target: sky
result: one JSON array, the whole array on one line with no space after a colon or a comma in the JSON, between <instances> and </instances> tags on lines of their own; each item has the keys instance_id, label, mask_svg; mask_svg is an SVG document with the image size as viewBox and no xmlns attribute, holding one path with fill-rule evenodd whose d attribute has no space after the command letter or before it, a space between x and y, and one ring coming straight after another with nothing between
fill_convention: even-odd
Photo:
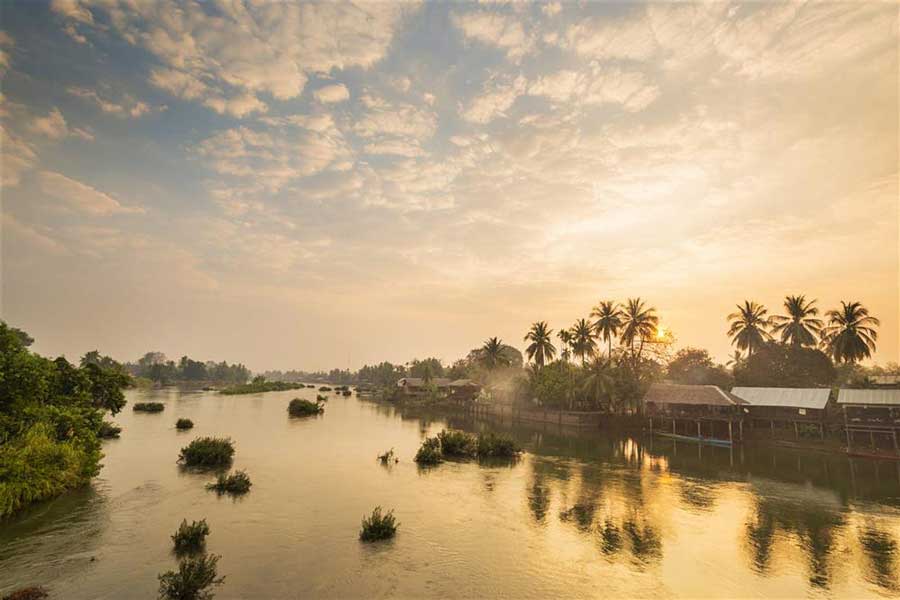
<instances>
[{"instance_id":1,"label":"sky","mask_svg":"<svg viewBox=\"0 0 900 600\"><path fill-rule=\"evenodd\" d=\"M785 294L807 294L825 312L844 300L860 300L881 322L876 361L897 361L900 324L898 230L898 7L894 2L620 3L396 3L121 0L8 1L0 4L0 122L2 126L2 319L34 335L36 352L73 359L94 348L124 361L149 351L244 363L254 370L343 368L436 355L449 363L494 335L519 348L530 323L545 319L555 331L587 316L598 300L642 297L681 346L702 346L722 361L732 351L725 317L744 299L759 301L778 315Z\"/></svg>"}]
</instances>

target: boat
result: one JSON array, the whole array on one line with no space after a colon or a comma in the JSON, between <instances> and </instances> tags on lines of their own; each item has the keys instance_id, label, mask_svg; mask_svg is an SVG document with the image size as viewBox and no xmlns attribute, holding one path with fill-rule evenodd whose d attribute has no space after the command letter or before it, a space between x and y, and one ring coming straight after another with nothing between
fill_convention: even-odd
<instances>
[{"instance_id":1,"label":"boat","mask_svg":"<svg viewBox=\"0 0 900 600\"><path fill-rule=\"evenodd\" d=\"M713 438L682 435L665 432L653 432L658 436L679 441L691 442L724 447L732 447L732 441Z\"/></svg>"}]
</instances>

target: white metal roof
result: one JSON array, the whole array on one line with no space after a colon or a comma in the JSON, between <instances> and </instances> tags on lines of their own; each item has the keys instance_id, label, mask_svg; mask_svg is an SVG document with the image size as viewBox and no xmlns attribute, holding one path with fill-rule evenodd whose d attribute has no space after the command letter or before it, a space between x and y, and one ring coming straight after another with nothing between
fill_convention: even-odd
<instances>
[{"instance_id":1,"label":"white metal roof","mask_svg":"<svg viewBox=\"0 0 900 600\"><path fill-rule=\"evenodd\" d=\"M840 389L837 403L844 404L895 405L893 406L900 406L900 389Z\"/></svg>"},{"instance_id":2,"label":"white metal roof","mask_svg":"<svg viewBox=\"0 0 900 600\"><path fill-rule=\"evenodd\" d=\"M732 394L744 400L752 406L821 409L825 409L830 393L830 388L784 388L762 387L736 387L732 389Z\"/></svg>"}]
</instances>

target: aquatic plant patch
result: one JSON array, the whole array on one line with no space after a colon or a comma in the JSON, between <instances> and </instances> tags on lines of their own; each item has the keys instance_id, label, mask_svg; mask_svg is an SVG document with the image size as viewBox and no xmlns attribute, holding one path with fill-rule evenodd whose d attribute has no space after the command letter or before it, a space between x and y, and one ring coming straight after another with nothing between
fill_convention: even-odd
<instances>
[{"instance_id":1,"label":"aquatic plant patch","mask_svg":"<svg viewBox=\"0 0 900 600\"><path fill-rule=\"evenodd\" d=\"M184 418L179 418L176 422L175 428L181 430L185 430L190 429L194 427L194 423L190 419Z\"/></svg>"},{"instance_id":2,"label":"aquatic plant patch","mask_svg":"<svg viewBox=\"0 0 900 600\"><path fill-rule=\"evenodd\" d=\"M216 481L206 485L207 489L215 491L219 494L224 494L241 495L247 493L252 485L251 481L247 473L243 470L239 470L226 476L225 474L219 474Z\"/></svg>"},{"instance_id":3,"label":"aquatic plant patch","mask_svg":"<svg viewBox=\"0 0 900 600\"><path fill-rule=\"evenodd\" d=\"M141 402L133 404L133 411L138 412L148 412L152 413L161 412L164 410L165 406L164 404L157 402Z\"/></svg>"},{"instance_id":4,"label":"aquatic plant patch","mask_svg":"<svg viewBox=\"0 0 900 600\"><path fill-rule=\"evenodd\" d=\"M234 445L230 438L201 437L194 440L180 451L179 461L187 466L210 467L217 467L229 465L234 453Z\"/></svg>"},{"instance_id":5,"label":"aquatic plant patch","mask_svg":"<svg viewBox=\"0 0 900 600\"><path fill-rule=\"evenodd\" d=\"M200 552L204 547L206 538L210 532L207 522L203 519L199 521L194 521L190 524L184 519L177 530L171 537L174 544L174 549L177 553Z\"/></svg>"},{"instance_id":6,"label":"aquatic plant patch","mask_svg":"<svg viewBox=\"0 0 900 600\"><path fill-rule=\"evenodd\" d=\"M321 404L321 402L314 403L305 399L295 398L289 403L288 408L289 415L293 417L298 417L316 415L324 412L324 408Z\"/></svg>"},{"instance_id":7,"label":"aquatic plant patch","mask_svg":"<svg viewBox=\"0 0 900 600\"><path fill-rule=\"evenodd\" d=\"M213 597L211 588L222 584L225 578L217 576L217 564L220 557L216 555L201 555L180 560L178 571L168 571L158 576L159 582L159 598L166 600L207 600Z\"/></svg>"},{"instance_id":8,"label":"aquatic plant patch","mask_svg":"<svg viewBox=\"0 0 900 600\"><path fill-rule=\"evenodd\" d=\"M360 540L370 542L392 538L396 533L399 524L394 518L393 510L383 513L381 507L377 506L373 511L371 515L362 519L361 530L359 536Z\"/></svg>"}]
</instances>

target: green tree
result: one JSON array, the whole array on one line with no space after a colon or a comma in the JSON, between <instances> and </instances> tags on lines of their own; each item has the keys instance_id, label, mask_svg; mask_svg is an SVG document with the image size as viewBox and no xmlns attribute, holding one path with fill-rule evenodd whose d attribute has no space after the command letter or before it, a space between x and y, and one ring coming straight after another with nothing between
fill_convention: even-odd
<instances>
[{"instance_id":1,"label":"green tree","mask_svg":"<svg viewBox=\"0 0 900 600\"><path fill-rule=\"evenodd\" d=\"M442 377L444 372L444 368L440 360L432 357L420 360L415 358L409 365L408 372L411 377L421 378L428 381L436 377Z\"/></svg>"},{"instance_id":2,"label":"green tree","mask_svg":"<svg viewBox=\"0 0 900 600\"><path fill-rule=\"evenodd\" d=\"M561 343L560 356L561 360L568 362L570 359L572 351L571 349L573 341L573 332L567 329L560 329L557 336Z\"/></svg>"},{"instance_id":3,"label":"green tree","mask_svg":"<svg viewBox=\"0 0 900 600\"><path fill-rule=\"evenodd\" d=\"M780 334L781 341L796 346L816 346L823 327L822 321L817 318L819 311L815 306L816 300L807 301L804 295L797 296L787 296L784 301L784 305L787 315L773 315L770 321L773 334Z\"/></svg>"},{"instance_id":4,"label":"green tree","mask_svg":"<svg viewBox=\"0 0 900 600\"><path fill-rule=\"evenodd\" d=\"M526 353L529 359L534 361L535 365L540 369L547 363L553 360L556 353L556 349L552 342L552 331L544 320L533 324L531 328L524 338L524 341L531 342L526 349Z\"/></svg>"},{"instance_id":5,"label":"green tree","mask_svg":"<svg viewBox=\"0 0 900 600\"><path fill-rule=\"evenodd\" d=\"M766 342L770 340L771 336L767 330L769 322L767 316L767 309L762 305L755 302L745 300L744 305L737 305L738 311L728 315L727 319L730 323L728 334L732 339L732 343L737 345L740 350L748 351L748 357L752 355L755 349L760 347Z\"/></svg>"},{"instance_id":6,"label":"green tree","mask_svg":"<svg viewBox=\"0 0 900 600\"><path fill-rule=\"evenodd\" d=\"M672 381L678 383L698 385L717 385L728 388L732 382L732 376L723 368L715 364L707 351L703 349L687 347L678 351L667 367L667 378Z\"/></svg>"},{"instance_id":7,"label":"green tree","mask_svg":"<svg viewBox=\"0 0 900 600\"><path fill-rule=\"evenodd\" d=\"M829 387L836 379L836 371L830 358L821 350L772 342L767 342L758 348L734 373L735 380L738 385L766 387Z\"/></svg>"},{"instance_id":8,"label":"green tree","mask_svg":"<svg viewBox=\"0 0 900 600\"><path fill-rule=\"evenodd\" d=\"M638 297L627 301L623 311L621 340L626 346L630 347L633 358L640 359L643 351L644 342L655 334L658 324L658 318L655 314L655 308L649 307ZM635 351L635 343L638 339L637 351Z\"/></svg>"},{"instance_id":9,"label":"green tree","mask_svg":"<svg viewBox=\"0 0 900 600\"><path fill-rule=\"evenodd\" d=\"M847 302L841 301L841 309L828 311L826 315L829 321L823 332L823 345L836 362L855 363L869 357L875 352L877 337L876 327L880 326L880 321L876 318L869 315L869 311L859 302Z\"/></svg>"},{"instance_id":10,"label":"green tree","mask_svg":"<svg viewBox=\"0 0 900 600\"><path fill-rule=\"evenodd\" d=\"M480 363L490 371L498 367L509 366L510 362L508 354L504 351L505 346L500 338L496 337L491 337L481 346Z\"/></svg>"},{"instance_id":11,"label":"green tree","mask_svg":"<svg viewBox=\"0 0 900 600\"><path fill-rule=\"evenodd\" d=\"M622 325L623 314L618 304L613 301L602 301L592 310L591 317L596 319L595 324L595 328L599 337L607 342L608 346L608 356L612 357L612 340L618 336Z\"/></svg>"},{"instance_id":12,"label":"green tree","mask_svg":"<svg viewBox=\"0 0 900 600\"><path fill-rule=\"evenodd\" d=\"M612 397L615 387L615 371L613 361L608 357L595 356L584 368L584 379L582 385L582 391L597 409L604 406L610 408L613 404Z\"/></svg>"},{"instance_id":13,"label":"green tree","mask_svg":"<svg viewBox=\"0 0 900 600\"><path fill-rule=\"evenodd\" d=\"M592 354L596 351L597 345L594 336L594 327L585 319L579 319L572 328L572 346L574 354L581 358L582 365L586 362L586 357Z\"/></svg>"}]
</instances>

